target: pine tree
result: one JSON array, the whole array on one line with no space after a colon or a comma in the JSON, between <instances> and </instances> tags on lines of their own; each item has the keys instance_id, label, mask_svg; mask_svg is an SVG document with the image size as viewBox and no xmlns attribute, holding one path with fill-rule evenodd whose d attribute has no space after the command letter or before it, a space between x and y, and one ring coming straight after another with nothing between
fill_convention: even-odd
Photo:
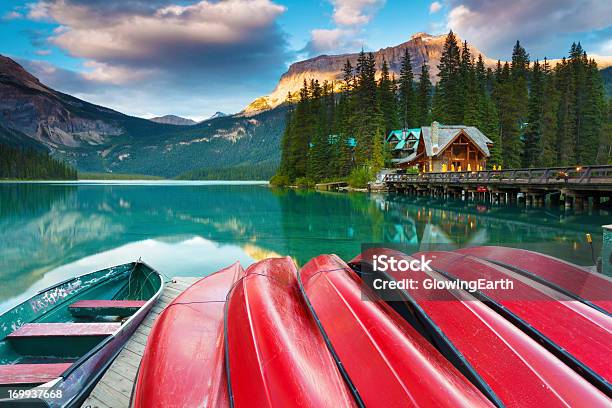
<instances>
[{"instance_id":1,"label":"pine tree","mask_svg":"<svg viewBox=\"0 0 612 408\"><path fill-rule=\"evenodd\" d=\"M388 135L390 131L397 129L399 121L397 111L397 105L394 85L389 75L389 70L387 62L383 58L383 62L381 68L381 77L378 84L378 100L385 124L385 135Z\"/></svg>"},{"instance_id":2,"label":"pine tree","mask_svg":"<svg viewBox=\"0 0 612 408\"><path fill-rule=\"evenodd\" d=\"M539 165L538 160L542 149L541 145L542 131L542 117L543 113L542 109L544 96L544 74L541 69L538 61L536 60L533 66L531 78L531 88L528 105L528 122L524 136L523 167L536 167Z\"/></svg>"},{"instance_id":3,"label":"pine tree","mask_svg":"<svg viewBox=\"0 0 612 408\"><path fill-rule=\"evenodd\" d=\"M356 97L354 116L353 122L355 123L355 137L357 141L357 146L355 150L355 161L357 166L369 166L376 171L384 165L383 145L384 139L384 121L377 100L377 86L375 78L376 70L375 60L372 53L367 54L362 50L358 58L356 73Z\"/></svg>"},{"instance_id":4,"label":"pine tree","mask_svg":"<svg viewBox=\"0 0 612 408\"><path fill-rule=\"evenodd\" d=\"M612 98L609 98L606 105L604 125L602 126L602 130L600 140L600 150L599 148L596 164L612 164Z\"/></svg>"},{"instance_id":5,"label":"pine tree","mask_svg":"<svg viewBox=\"0 0 612 408\"><path fill-rule=\"evenodd\" d=\"M343 78L341 86L342 91L340 95L335 117L334 132L339 135L339 143L338 147L339 153L339 161L337 164L337 175L341 177L347 176L350 172L353 166L353 150L348 144L349 139L354 136L354 130L353 116L355 98L354 97L354 84L355 80L354 69L348 58L343 68Z\"/></svg>"},{"instance_id":6,"label":"pine tree","mask_svg":"<svg viewBox=\"0 0 612 408\"><path fill-rule=\"evenodd\" d=\"M463 106L461 76L461 63L460 52L455 35L451 30L446 38L445 43L438 68L439 70L439 80L434 97L434 104L433 115L435 120L450 124L460 124L463 120Z\"/></svg>"},{"instance_id":7,"label":"pine tree","mask_svg":"<svg viewBox=\"0 0 612 408\"><path fill-rule=\"evenodd\" d=\"M541 135L541 153L538 161L539 166L550 167L558 165L558 112L559 98L553 74L546 59L542 67L544 93L545 97L542 100Z\"/></svg>"},{"instance_id":8,"label":"pine tree","mask_svg":"<svg viewBox=\"0 0 612 408\"><path fill-rule=\"evenodd\" d=\"M319 181L326 176L329 157L329 147L328 138L325 132L325 113L323 105L323 90L318 80L311 80L309 93L310 95L309 117L310 125L310 139L306 172L306 177L310 180L315 181Z\"/></svg>"},{"instance_id":9,"label":"pine tree","mask_svg":"<svg viewBox=\"0 0 612 408\"><path fill-rule=\"evenodd\" d=\"M478 81L478 76L476 63L470 52L466 42L464 42L461 58L461 82L462 88L461 92L463 101L463 119L462 123L469 126L482 127L483 113L481 109L483 109L482 100L486 97Z\"/></svg>"},{"instance_id":10,"label":"pine tree","mask_svg":"<svg viewBox=\"0 0 612 408\"><path fill-rule=\"evenodd\" d=\"M425 61L422 66L418 85L416 98L417 104L417 126L428 126L431 122L431 100L432 86L429 71L429 67Z\"/></svg>"},{"instance_id":11,"label":"pine tree","mask_svg":"<svg viewBox=\"0 0 612 408\"><path fill-rule=\"evenodd\" d=\"M515 125L506 126L506 132L502 133L502 141L505 143L504 148L504 161L508 167L519 167L521 164L522 148L522 137L527 119L528 94L529 74L529 55L518 40L513 49L510 67L510 86L509 90L511 94L507 101L509 110L507 119L508 123L514 121Z\"/></svg>"},{"instance_id":12,"label":"pine tree","mask_svg":"<svg viewBox=\"0 0 612 408\"><path fill-rule=\"evenodd\" d=\"M399 118L400 116L402 126L409 128L415 127L417 123L416 102L414 88L414 78L412 68L411 55L406 47L401 63L399 82Z\"/></svg>"},{"instance_id":13,"label":"pine tree","mask_svg":"<svg viewBox=\"0 0 612 408\"><path fill-rule=\"evenodd\" d=\"M511 80L510 67L506 62L495 80L494 98L499 117L500 134L502 155L502 163L505 167L514 168L520 167L521 161L521 148L518 105L515 99L515 94L513 91L513 81Z\"/></svg>"},{"instance_id":14,"label":"pine tree","mask_svg":"<svg viewBox=\"0 0 612 408\"><path fill-rule=\"evenodd\" d=\"M577 124L575 97L576 90L570 64L564 57L561 62L555 68L555 77L556 87L559 92L558 123L558 165L563 166L572 165L576 163L576 157L575 153L576 143L576 122Z\"/></svg>"}]
</instances>

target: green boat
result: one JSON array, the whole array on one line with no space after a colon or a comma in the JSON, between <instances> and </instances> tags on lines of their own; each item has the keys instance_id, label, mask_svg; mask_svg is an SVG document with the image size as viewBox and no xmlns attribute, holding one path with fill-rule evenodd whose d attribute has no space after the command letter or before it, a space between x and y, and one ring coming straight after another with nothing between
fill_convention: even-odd
<instances>
[{"instance_id":1,"label":"green boat","mask_svg":"<svg viewBox=\"0 0 612 408\"><path fill-rule=\"evenodd\" d=\"M161 295L164 283L159 273L141 261L137 261L94 272L64 281L42 291L20 304L0 315L0 406L33 407L75 407L80 405Z\"/></svg>"}]
</instances>

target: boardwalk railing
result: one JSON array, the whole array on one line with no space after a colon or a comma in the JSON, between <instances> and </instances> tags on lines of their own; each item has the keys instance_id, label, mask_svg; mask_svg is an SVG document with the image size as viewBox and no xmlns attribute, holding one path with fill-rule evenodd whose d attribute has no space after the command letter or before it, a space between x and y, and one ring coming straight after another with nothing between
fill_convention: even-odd
<instances>
[{"instance_id":1,"label":"boardwalk railing","mask_svg":"<svg viewBox=\"0 0 612 408\"><path fill-rule=\"evenodd\" d=\"M598 165L594 166L570 167L539 168L496 170L476 171L405 174L394 173L385 175L384 182L391 184L397 183L416 184L474 184L530 186L563 185L567 184L584 186L593 185L612 185L612 165Z\"/></svg>"}]
</instances>

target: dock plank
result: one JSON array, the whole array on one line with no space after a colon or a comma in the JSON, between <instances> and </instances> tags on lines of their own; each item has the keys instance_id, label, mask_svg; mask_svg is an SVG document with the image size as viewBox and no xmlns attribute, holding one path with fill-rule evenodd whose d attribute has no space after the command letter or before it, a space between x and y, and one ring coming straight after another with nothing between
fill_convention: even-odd
<instances>
[{"instance_id":1,"label":"dock plank","mask_svg":"<svg viewBox=\"0 0 612 408\"><path fill-rule=\"evenodd\" d=\"M149 333L157 317L177 296L201 278L195 277L179 277L166 284L165 288L157 302L126 344L112 364L94 388L86 401L82 404L82 408L128 408L134 383L137 375L137 371L143 354Z\"/></svg>"}]
</instances>

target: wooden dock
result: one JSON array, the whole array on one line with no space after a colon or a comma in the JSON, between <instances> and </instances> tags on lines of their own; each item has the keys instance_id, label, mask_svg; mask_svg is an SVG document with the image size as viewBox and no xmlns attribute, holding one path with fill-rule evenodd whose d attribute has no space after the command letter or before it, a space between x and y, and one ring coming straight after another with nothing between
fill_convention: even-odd
<instances>
[{"instance_id":1,"label":"wooden dock","mask_svg":"<svg viewBox=\"0 0 612 408\"><path fill-rule=\"evenodd\" d=\"M344 187L348 186L348 182L332 182L328 183L319 183L315 185L315 189L323 191L335 191L342 187Z\"/></svg>"},{"instance_id":2,"label":"wooden dock","mask_svg":"<svg viewBox=\"0 0 612 408\"><path fill-rule=\"evenodd\" d=\"M94 388L89 396L82 406L84 408L128 408L134 382L135 382L138 368L143 355L149 333L155 320L170 302L192 284L200 278L196 277L175 277L172 282L166 284L160 298L126 344L115 360Z\"/></svg>"},{"instance_id":3,"label":"wooden dock","mask_svg":"<svg viewBox=\"0 0 612 408\"><path fill-rule=\"evenodd\" d=\"M563 196L563 205L567 208L581 209L591 201L594 207L598 206L602 200L612 198L612 165L595 165L589 166L517 169L409 174L400 172L386 174L383 180L388 190L407 193L413 195L423 195L446 198L462 198L496 203L516 203L520 194L527 205L544 206L547 196L552 206L560 205L559 198Z\"/></svg>"}]
</instances>

